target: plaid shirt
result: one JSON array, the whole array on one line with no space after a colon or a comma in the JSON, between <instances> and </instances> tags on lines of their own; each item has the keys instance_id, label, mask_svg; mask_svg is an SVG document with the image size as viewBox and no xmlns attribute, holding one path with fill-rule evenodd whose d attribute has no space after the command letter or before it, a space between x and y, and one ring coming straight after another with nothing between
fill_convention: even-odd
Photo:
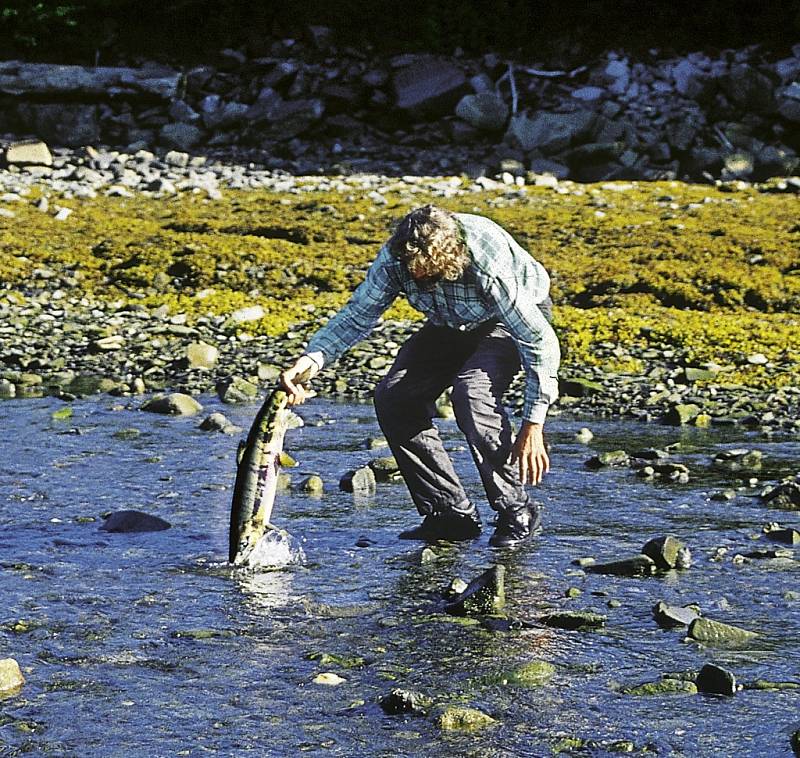
<instances>
[{"instance_id":1,"label":"plaid shirt","mask_svg":"<svg viewBox=\"0 0 800 758\"><path fill-rule=\"evenodd\" d=\"M547 271L501 227L485 217L469 214L455 214L466 235L466 241L472 262L458 280L440 281L433 287L421 287L412 277L403 263L393 256L387 243L382 246L367 273L365 281L356 289L348 303L311 338L305 354L321 354L325 362L333 361L372 330L382 315L400 293L434 325L470 330L489 320L496 319L503 323L516 341L526 376L524 419L543 424L549 406L558 396L557 372L560 360L559 344L552 328L537 305L548 298L550 281Z\"/></svg>"}]
</instances>

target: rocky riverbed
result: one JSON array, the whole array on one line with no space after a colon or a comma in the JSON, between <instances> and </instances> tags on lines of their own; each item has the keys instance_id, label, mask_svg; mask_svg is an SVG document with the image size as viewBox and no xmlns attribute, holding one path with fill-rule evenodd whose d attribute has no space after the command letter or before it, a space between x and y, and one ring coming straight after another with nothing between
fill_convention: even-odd
<instances>
[{"instance_id":1,"label":"rocky riverbed","mask_svg":"<svg viewBox=\"0 0 800 758\"><path fill-rule=\"evenodd\" d=\"M0 174L0 220L6 257L0 301L2 352L0 393L5 397L53 394L66 399L100 390L125 395L169 388L194 393L225 390L233 381L268 384L302 349L311 332L345 300L395 219L407 208L432 200L460 210L488 213L516 233L553 273L558 327L565 353L560 401L553 411L633 418L683 425L738 425L772 434L800 434L796 311L797 180L775 180L764 184L720 183L712 189L678 183L581 185L540 174L527 180L508 172L492 177L295 176L261 167L213 162L182 152L54 151L43 143L20 146L15 163ZM371 337L323 372L315 385L322 394L366 399L408 334L417 327L409 308L394 309ZM520 406L519 381L508 400Z\"/></svg>"}]
</instances>

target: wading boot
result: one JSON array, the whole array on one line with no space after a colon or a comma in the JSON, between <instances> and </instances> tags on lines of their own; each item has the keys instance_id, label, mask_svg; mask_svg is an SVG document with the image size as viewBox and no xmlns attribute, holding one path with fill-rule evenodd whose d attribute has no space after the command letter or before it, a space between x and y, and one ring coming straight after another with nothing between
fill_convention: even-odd
<instances>
[{"instance_id":1,"label":"wading boot","mask_svg":"<svg viewBox=\"0 0 800 758\"><path fill-rule=\"evenodd\" d=\"M479 514L475 507L471 506L467 511L458 511L450 510L425 516L421 524L415 528L399 533L399 539L418 540L429 542L441 540L452 541L461 541L475 539L481 534L481 522Z\"/></svg>"},{"instance_id":2,"label":"wading boot","mask_svg":"<svg viewBox=\"0 0 800 758\"><path fill-rule=\"evenodd\" d=\"M510 547L515 546L541 532L541 516L539 506L529 502L520 507L507 509L499 513L495 531L489 540L489 544L494 547Z\"/></svg>"}]
</instances>

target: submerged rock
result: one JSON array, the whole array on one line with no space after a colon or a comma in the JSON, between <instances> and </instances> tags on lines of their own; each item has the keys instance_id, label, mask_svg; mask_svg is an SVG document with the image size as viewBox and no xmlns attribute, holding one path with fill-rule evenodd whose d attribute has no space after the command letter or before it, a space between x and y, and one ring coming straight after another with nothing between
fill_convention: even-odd
<instances>
[{"instance_id":1,"label":"submerged rock","mask_svg":"<svg viewBox=\"0 0 800 758\"><path fill-rule=\"evenodd\" d=\"M314 495L321 495L324 491L324 483L321 477L317 475L309 475L301 481L298 487L299 491Z\"/></svg>"},{"instance_id":2,"label":"submerged rock","mask_svg":"<svg viewBox=\"0 0 800 758\"><path fill-rule=\"evenodd\" d=\"M656 562L646 554L640 554L635 556L625 559L602 563L596 563L586 567L586 571L590 573L606 574L620 576L635 577L652 576L656 571Z\"/></svg>"},{"instance_id":3,"label":"submerged rock","mask_svg":"<svg viewBox=\"0 0 800 758\"><path fill-rule=\"evenodd\" d=\"M690 623L688 631L689 638L711 645L734 645L746 643L758 636L756 633L723 623L699 617Z\"/></svg>"},{"instance_id":4,"label":"submerged rock","mask_svg":"<svg viewBox=\"0 0 800 758\"><path fill-rule=\"evenodd\" d=\"M412 713L422 715L426 715L428 710L433 704L433 700L422 693L417 691L400 688L394 688L388 693L380 697L378 702L383 711L388 714L393 715L407 713Z\"/></svg>"},{"instance_id":5,"label":"submerged rock","mask_svg":"<svg viewBox=\"0 0 800 758\"><path fill-rule=\"evenodd\" d=\"M160 531L172 528L170 523L158 517L135 510L122 510L109 515L99 529L103 531L114 533L127 533Z\"/></svg>"},{"instance_id":6,"label":"submerged rock","mask_svg":"<svg viewBox=\"0 0 800 758\"><path fill-rule=\"evenodd\" d=\"M539 622L547 626L568 630L581 631L587 631L597 629L603 627L606 621L606 617L597 613L585 611L558 611L538 617Z\"/></svg>"},{"instance_id":7,"label":"submerged rock","mask_svg":"<svg viewBox=\"0 0 800 758\"><path fill-rule=\"evenodd\" d=\"M661 679L654 682L649 682L633 686L620 688L622 694L638 696L657 696L673 694L696 694L698 690L697 686L694 682L672 678L666 676Z\"/></svg>"},{"instance_id":8,"label":"submerged rock","mask_svg":"<svg viewBox=\"0 0 800 758\"><path fill-rule=\"evenodd\" d=\"M438 726L445 731L475 731L497 723L497 720L485 713L477 709L461 706L447 706L439 715L437 719Z\"/></svg>"},{"instance_id":9,"label":"submerged rock","mask_svg":"<svg viewBox=\"0 0 800 758\"><path fill-rule=\"evenodd\" d=\"M21 689L25 682L25 680L18 663L12 658L0 659L0 696L4 696L16 693Z\"/></svg>"},{"instance_id":10,"label":"submerged rock","mask_svg":"<svg viewBox=\"0 0 800 758\"><path fill-rule=\"evenodd\" d=\"M485 615L499 612L505 607L504 581L505 565L497 564L470 582L466 589L445 605L445 612L454 615Z\"/></svg>"},{"instance_id":11,"label":"submerged rock","mask_svg":"<svg viewBox=\"0 0 800 758\"><path fill-rule=\"evenodd\" d=\"M738 689L735 675L731 672L721 667L711 664L705 664L698 674L696 681L697 691L707 694L716 694L729 696L733 696Z\"/></svg>"},{"instance_id":12,"label":"submerged rock","mask_svg":"<svg viewBox=\"0 0 800 758\"><path fill-rule=\"evenodd\" d=\"M542 660L534 660L520 666L508 672L501 674L496 678L499 683L527 687L538 687L547 684L552 678L556 671L556 667L552 663Z\"/></svg>"}]
</instances>

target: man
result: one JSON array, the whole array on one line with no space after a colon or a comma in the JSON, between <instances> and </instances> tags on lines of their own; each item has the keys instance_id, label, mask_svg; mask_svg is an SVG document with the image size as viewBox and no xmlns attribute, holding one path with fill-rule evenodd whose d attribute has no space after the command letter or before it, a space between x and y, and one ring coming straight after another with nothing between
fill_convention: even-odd
<instances>
[{"instance_id":1,"label":"man","mask_svg":"<svg viewBox=\"0 0 800 758\"><path fill-rule=\"evenodd\" d=\"M528 497L524 484L539 484L550 465L543 437L544 418L558 391L556 375L560 359L558 341L550 325L549 274L497 224L482 216L453 213L429 204L405 216L388 242L380 249L363 282L346 305L310 339L306 353L280 375L292 404L303 403L308 394L299 379L307 380L372 330L380 317L400 293L429 320L403 345L388 373L376 387L374 401L378 419L423 522L416 528L400 534L400 538L428 540L470 540L480 535L481 521L477 508L468 499L432 421L437 397L450 386L456 420L468 443L491 507L498 513L496 529L489 541L495 547L510 547L528 539L541 528L539 508ZM522 425L515 439L501 399L522 364L526 372L526 386Z\"/></svg>"}]
</instances>

